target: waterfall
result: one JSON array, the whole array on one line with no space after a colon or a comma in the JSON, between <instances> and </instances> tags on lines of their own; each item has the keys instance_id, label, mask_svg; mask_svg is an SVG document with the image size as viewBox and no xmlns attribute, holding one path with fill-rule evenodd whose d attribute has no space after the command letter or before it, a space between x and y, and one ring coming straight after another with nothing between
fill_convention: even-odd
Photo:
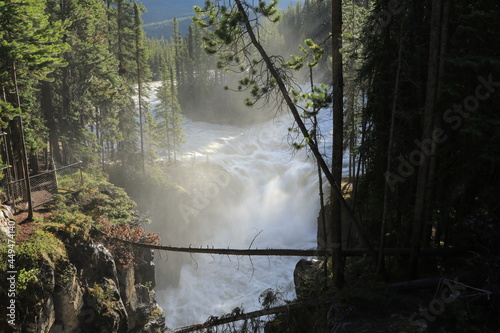
<instances>
[{"instance_id":1,"label":"waterfall","mask_svg":"<svg viewBox=\"0 0 500 333\"><path fill-rule=\"evenodd\" d=\"M212 246L218 248L277 248L308 249L316 247L316 220L319 209L319 202L316 164L313 158L307 156L305 150L293 151L287 139L288 129L293 123L289 117L282 116L265 123L246 127L219 125L185 120L186 141L184 158L193 162L193 182L204 182L192 193L193 201L181 204L182 220L177 225L182 232L171 226L162 232L179 236L179 241L188 243L171 245ZM243 307L246 312L260 309L259 295L268 288L278 290L287 299L294 299L293 272L298 257L239 257L195 255L180 267L180 282L156 292L158 302L165 312L168 326L172 328L203 322L210 316L220 316L231 311L236 307Z\"/></svg>"}]
</instances>

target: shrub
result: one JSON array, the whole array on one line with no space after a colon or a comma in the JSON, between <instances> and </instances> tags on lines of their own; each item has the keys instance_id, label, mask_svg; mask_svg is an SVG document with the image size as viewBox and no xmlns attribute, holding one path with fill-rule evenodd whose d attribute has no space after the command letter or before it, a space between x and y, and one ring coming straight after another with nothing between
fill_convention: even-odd
<instances>
[{"instance_id":1,"label":"shrub","mask_svg":"<svg viewBox=\"0 0 500 333\"><path fill-rule=\"evenodd\" d=\"M36 229L31 238L19 243L16 253L19 262L23 264L24 267L36 267L38 261L45 260L52 265L59 260L68 257L64 243L53 234L42 229Z\"/></svg>"}]
</instances>

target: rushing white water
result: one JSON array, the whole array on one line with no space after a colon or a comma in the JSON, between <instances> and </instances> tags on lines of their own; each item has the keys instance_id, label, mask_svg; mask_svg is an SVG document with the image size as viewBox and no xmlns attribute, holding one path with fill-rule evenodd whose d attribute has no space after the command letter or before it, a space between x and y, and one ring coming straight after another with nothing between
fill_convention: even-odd
<instances>
[{"instance_id":1,"label":"rushing white water","mask_svg":"<svg viewBox=\"0 0 500 333\"><path fill-rule=\"evenodd\" d=\"M188 243L170 245L189 246L212 246L216 248L275 248L308 249L316 247L316 220L319 209L317 173L315 161L307 157L304 150L294 153L287 141L288 129L293 123L290 118L283 116L262 124L246 127L219 125L185 120L186 142L183 147L184 156L196 156L195 161L208 161L219 168L215 176L206 178L206 188L193 201L181 208L184 218L178 226L188 238L179 237L179 241ZM181 268L179 284L156 291L156 298L164 310L168 327L173 328L204 322L210 316L220 316L231 311L236 307L243 307L245 312L260 309L259 295L268 288L279 289L288 300L295 296L293 281L293 271L299 257L239 257L195 255L192 260ZM165 231L171 234L178 231L170 229Z\"/></svg>"},{"instance_id":2,"label":"rushing white water","mask_svg":"<svg viewBox=\"0 0 500 333\"><path fill-rule=\"evenodd\" d=\"M294 155L286 141L287 131L291 124L290 119L282 118L246 128L187 121L185 125L187 141L184 147L185 151L203 156L208 155L210 162L222 166L231 176L213 184L219 189L214 188L208 204L198 206L196 222L191 221L190 230L194 238L205 239L207 245L218 247L247 248L291 248L295 249L314 248L316 244L316 219L319 208L319 202L315 163L301 151ZM181 267L180 285L157 291L157 298L166 313L167 326L172 328L203 322L210 316L219 316L241 306L247 311L259 309L258 296L268 288L283 290L289 299L294 298L293 281L293 271L298 258L290 257L252 257L231 258L196 255L195 261Z\"/></svg>"}]
</instances>

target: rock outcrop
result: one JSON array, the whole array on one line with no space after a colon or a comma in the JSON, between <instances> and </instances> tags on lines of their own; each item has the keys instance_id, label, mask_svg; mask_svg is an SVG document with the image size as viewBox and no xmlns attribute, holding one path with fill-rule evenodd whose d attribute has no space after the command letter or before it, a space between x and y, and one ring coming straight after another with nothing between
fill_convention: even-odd
<instances>
[{"instance_id":1,"label":"rock outcrop","mask_svg":"<svg viewBox=\"0 0 500 333\"><path fill-rule=\"evenodd\" d=\"M30 293L36 294L36 306L26 307L25 299L17 299L17 315L15 327L8 325L3 317L0 321L0 332L81 333L89 332L112 333L116 332L145 333L161 332L166 323L163 312L156 301L153 288L155 284L153 256L150 250L136 250L141 252L141 260L124 265L118 261L107 247L96 239L95 241L77 244L65 244L68 257L52 263L48 258L38 262L36 290L25 290L26 297L30 297ZM0 237L4 239L7 235L9 222L12 218L7 209L3 209L0 215ZM6 294L3 283L0 288L1 305L5 304Z\"/></svg>"},{"instance_id":2,"label":"rock outcrop","mask_svg":"<svg viewBox=\"0 0 500 333\"><path fill-rule=\"evenodd\" d=\"M293 273L294 277L294 282L296 294L298 299L300 299L314 296L315 291L319 290L324 280L323 269L323 263L325 262L315 259L301 259L297 263Z\"/></svg>"}]
</instances>

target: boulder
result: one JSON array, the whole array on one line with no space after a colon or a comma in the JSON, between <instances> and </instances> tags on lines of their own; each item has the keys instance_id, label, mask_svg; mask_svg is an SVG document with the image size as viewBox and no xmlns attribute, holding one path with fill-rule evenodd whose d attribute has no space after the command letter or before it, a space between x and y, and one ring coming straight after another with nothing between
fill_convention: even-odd
<instances>
[{"instance_id":1,"label":"boulder","mask_svg":"<svg viewBox=\"0 0 500 333\"><path fill-rule=\"evenodd\" d=\"M313 296L314 293L321 290L321 285L324 281L324 277L322 269L323 261L315 259L301 259L296 265L294 272L294 278L295 290L298 298L304 298Z\"/></svg>"},{"instance_id":2,"label":"boulder","mask_svg":"<svg viewBox=\"0 0 500 333\"><path fill-rule=\"evenodd\" d=\"M95 282L99 283L102 278L107 278L112 279L116 285L119 285L117 274L117 270L114 258L108 249L102 243L86 243L78 245L70 257L71 261L79 271L79 275L92 286Z\"/></svg>"}]
</instances>

